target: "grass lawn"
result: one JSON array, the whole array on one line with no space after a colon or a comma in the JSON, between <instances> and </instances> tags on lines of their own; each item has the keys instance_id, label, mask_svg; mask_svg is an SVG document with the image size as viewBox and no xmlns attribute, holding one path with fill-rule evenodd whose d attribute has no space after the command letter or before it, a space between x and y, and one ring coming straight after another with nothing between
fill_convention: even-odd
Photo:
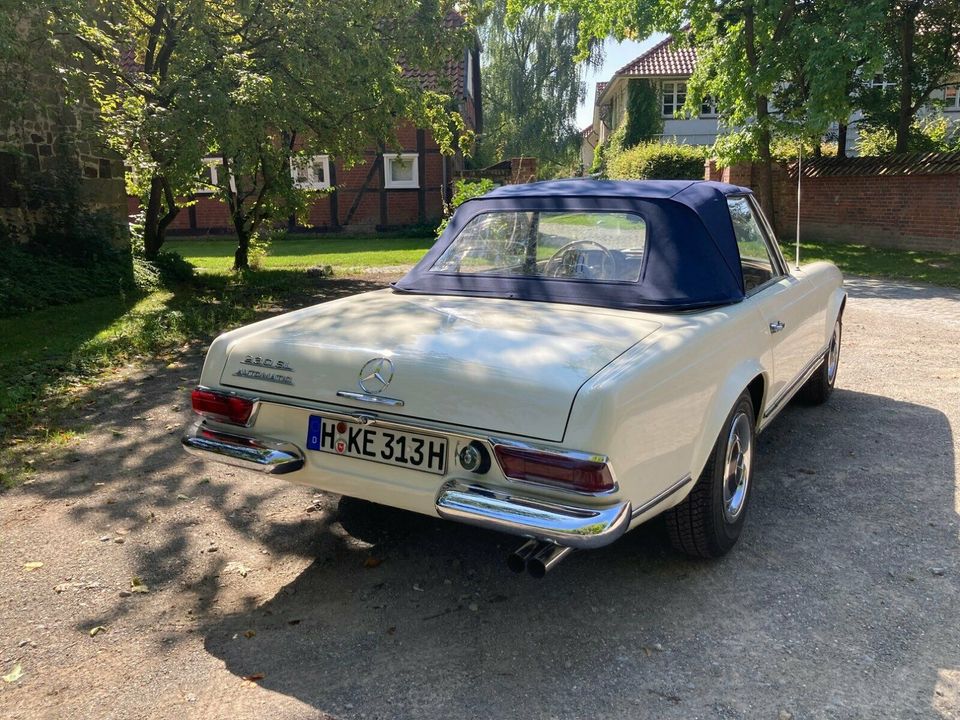
<instances>
[{"instance_id":1,"label":"grass lawn","mask_svg":"<svg viewBox=\"0 0 960 720\"><path fill-rule=\"evenodd\" d=\"M828 260L837 265L844 273L900 280L915 281L956 288L960 288L960 254L953 254L919 251L908 251L873 248L860 245L810 241L801 243L801 264L817 260ZM782 248L788 262L792 263L795 256L795 245L783 243Z\"/></svg>"},{"instance_id":2,"label":"grass lawn","mask_svg":"<svg viewBox=\"0 0 960 720\"><path fill-rule=\"evenodd\" d=\"M433 244L434 237L400 238L355 238L295 235L272 243L263 264L264 270L305 268L330 265L338 276L373 269L412 265L416 263ZM179 253L203 272L223 273L231 271L236 241L232 237L219 238L189 238L168 240L163 249Z\"/></svg>"}]
</instances>

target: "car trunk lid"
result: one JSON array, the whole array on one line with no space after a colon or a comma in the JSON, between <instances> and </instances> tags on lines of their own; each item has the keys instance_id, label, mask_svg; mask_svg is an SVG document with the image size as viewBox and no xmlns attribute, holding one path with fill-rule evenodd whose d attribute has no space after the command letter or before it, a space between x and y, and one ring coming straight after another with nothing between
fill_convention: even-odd
<instances>
[{"instance_id":1,"label":"car trunk lid","mask_svg":"<svg viewBox=\"0 0 960 720\"><path fill-rule=\"evenodd\" d=\"M584 382L623 352L660 326L633 313L565 305L495 299L405 295L386 290L328 303L275 319L230 343L220 382L224 386L497 432L555 441L562 440L573 399ZM368 394L402 401L402 405L386 406L338 396L338 392L366 393L359 383L362 368L377 357L391 360L393 375L380 390L378 378L366 383Z\"/></svg>"}]
</instances>

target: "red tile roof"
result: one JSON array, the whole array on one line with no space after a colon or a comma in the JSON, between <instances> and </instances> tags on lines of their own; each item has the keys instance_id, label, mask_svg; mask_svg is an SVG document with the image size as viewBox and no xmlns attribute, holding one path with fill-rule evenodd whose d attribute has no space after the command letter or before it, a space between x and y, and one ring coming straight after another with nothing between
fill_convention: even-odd
<instances>
[{"instance_id":1,"label":"red tile roof","mask_svg":"<svg viewBox=\"0 0 960 720\"><path fill-rule=\"evenodd\" d=\"M464 97L465 91L465 80L466 70L464 57L462 55L459 59L447 61L442 71L430 70L426 71L408 67L401 59L404 77L416 79L419 83L422 89L427 90L452 93L455 99ZM458 29L465 24L464 18L457 11L450 11L444 18L443 25L445 29Z\"/></svg>"},{"instance_id":2,"label":"red tile roof","mask_svg":"<svg viewBox=\"0 0 960 720\"><path fill-rule=\"evenodd\" d=\"M697 53L694 47L676 47L672 35L668 37L617 71L614 75L635 76L689 76L693 74L697 60Z\"/></svg>"}]
</instances>

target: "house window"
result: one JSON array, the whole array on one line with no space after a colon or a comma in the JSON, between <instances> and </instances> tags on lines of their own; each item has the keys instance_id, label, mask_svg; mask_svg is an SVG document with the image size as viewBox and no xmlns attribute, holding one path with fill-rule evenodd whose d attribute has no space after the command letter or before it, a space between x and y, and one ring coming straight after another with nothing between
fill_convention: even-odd
<instances>
[{"instance_id":1,"label":"house window","mask_svg":"<svg viewBox=\"0 0 960 720\"><path fill-rule=\"evenodd\" d=\"M385 188L392 189L419 188L418 156L415 152L395 155L384 155Z\"/></svg>"},{"instance_id":2,"label":"house window","mask_svg":"<svg viewBox=\"0 0 960 720\"><path fill-rule=\"evenodd\" d=\"M306 157L294 157L290 158L291 174L295 188L307 190L322 190L330 188L329 155L317 155Z\"/></svg>"},{"instance_id":3,"label":"house window","mask_svg":"<svg viewBox=\"0 0 960 720\"><path fill-rule=\"evenodd\" d=\"M886 80L888 79L881 73L879 73L874 75L874 76L870 83L870 88L879 89L884 92L889 89L895 87L895 82Z\"/></svg>"},{"instance_id":4,"label":"house window","mask_svg":"<svg viewBox=\"0 0 960 720\"><path fill-rule=\"evenodd\" d=\"M960 110L960 85L949 85L944 88L944 111L956 111Z\"/></svg>"},{"instance_id":5,"label":"house window","mask_svg":"<svg viewBox=\"0 0 960 720\"><path fill-rule=\"evenodd\" d=\"M222 157L207 157L202 160L204 168L200 176L200 183L198 187L195 191L196 194L211 194L215 192L219 189L221 179L225 171L224 163ZM235 178L231 175L229 181L230 191L236 192Z\"/></svg>"},{"instance_id":6,"label":"house window","mask_svg":"<svg viewBox=\"0 0 960 720\"><path fill-rule=\"evenodd\" d=\"M706 96L701 104L700 115L703 116L716 116L717 114L716 101L710 96Z\"/></svg>"},{"instance_id":7,"label":"house window","mask_svg":"<svg viewBox=\"0 0 960 720\"><path fill-rule=\"evenodd\" d=\"M680 111L686 101L686 82L663 82L663 117L674 117L676 113Z\"/></svg>"}]
</instances>

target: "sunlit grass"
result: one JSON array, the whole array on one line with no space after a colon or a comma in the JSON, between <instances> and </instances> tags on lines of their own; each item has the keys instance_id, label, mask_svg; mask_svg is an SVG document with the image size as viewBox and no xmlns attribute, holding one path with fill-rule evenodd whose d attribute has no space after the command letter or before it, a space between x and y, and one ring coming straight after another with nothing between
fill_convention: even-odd
<instances>
[{"instance_id":1,"label":"sunlit grass","mask_svg":"<svg viewBox=\"0 0 960 720\"><path fill-rule=\"evenodd\" d=\"M281 269L301 269L331 266L335 274L340 275L415 264L434 243L433 237L402 238L351 238L316 236L294 236L272 242L262 266L264 270ZM230 238L186 238L167 241L164 248L179 253L204 273L226 273L232 269L236 241Z\"/></svg>"},{"instance_id":2,"label":"sunlit grass","mask_svg":"<svg viewBox=\"0 0 960 720\"><path fill-rule=\"evenodd\" d=\"M960 254L955 254L921 251L910 251L878 248L852 244L810 241L801 243L801 264L818 260L827 260L837 265L844 273L920 282L960 288ZM783 243L783 251L789 262L794 262L795 246Z\"/></svg>"}]
</instances>

